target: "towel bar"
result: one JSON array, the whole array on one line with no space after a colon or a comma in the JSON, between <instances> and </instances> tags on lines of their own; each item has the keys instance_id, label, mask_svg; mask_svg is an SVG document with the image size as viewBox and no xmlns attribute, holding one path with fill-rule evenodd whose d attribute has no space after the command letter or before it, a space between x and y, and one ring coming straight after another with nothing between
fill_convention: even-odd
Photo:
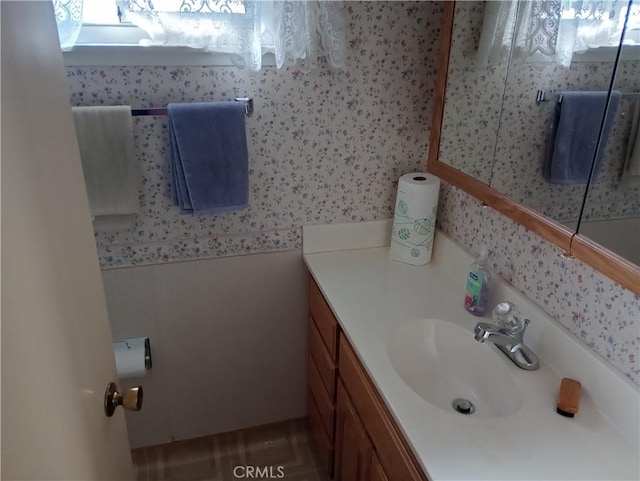
<instances>
[{"instance_id":1,"label":"towel bar","mask_svg":"<svg viewBox=\"0 0 640 481\"><path fill-rule=\"evenodd\" d=\"M160 116L169 114L167 108L149 108L145 109L144 108L140 109L131 109L131 116ZM251 116L253 112L254 108L253 103L253 99L246 97L239 97L234 99L235 101L244 102L245 104L245 113L247 117Z\"/></svg>"},{"instance_id":2,"label":"towel bar","mask_svg":"<svg viewBox=\"0 0 640 481\"><path fill-rule=\"evenodd\" d=\"M546 97L546 90L537 90L535 102L538 104L550 101L550 99ZM631 98L640 97L640 93L635 93L621 93L622 97ZM562 101L562 94L558 94L556 101L561 104Z\"/></svg>"}]
</instances>

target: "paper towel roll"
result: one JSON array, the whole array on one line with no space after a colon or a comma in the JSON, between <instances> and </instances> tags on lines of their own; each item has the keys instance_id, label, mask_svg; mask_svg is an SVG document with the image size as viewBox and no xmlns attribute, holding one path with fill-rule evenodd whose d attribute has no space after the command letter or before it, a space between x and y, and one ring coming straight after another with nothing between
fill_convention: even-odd
<instances>
[{"instance_id":1,"label":"paper towel roll","mask_svg":"<svg viewBox=\"0 0 640 481\"><path fill-rule=\"evenodd\" d=\"M136 338L120 340L113 343L117 371L119 379L144 376L151 363L148 338L147 337Z\"/></svg>"},{"instance_id":2,"label":"paper towel roll","mask_svg":"<svg viewBox=\"0 0 640 481\"><path fill-rule=\"evenodd\" d=\"M396 201L390 249L390 255L392 259L414 265L424 265L431 260L440 182L439 178L431 174L423 173L404 174L399 180Z\"/></svg>"}]
</instances>

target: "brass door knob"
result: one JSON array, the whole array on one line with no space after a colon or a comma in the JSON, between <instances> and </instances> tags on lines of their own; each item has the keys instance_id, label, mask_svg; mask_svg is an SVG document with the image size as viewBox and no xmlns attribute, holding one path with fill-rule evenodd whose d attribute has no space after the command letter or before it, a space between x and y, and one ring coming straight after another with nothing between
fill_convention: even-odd
<instances>
[{"instance_id":1,"label":"brass door knob","mask_svg":"<svg viewBox=\"0 0 640 481\"><path fill-rule=\"evenodd\" d=\"M140 386L130 388L121 393L119 392L116 384L110 381L105 392L104 403L105 413L107 417L111 417L114 413L117 407L120 406L127 410L137 411L141 410L143 401L143 388Z\"/></svg>"}]
</instances>

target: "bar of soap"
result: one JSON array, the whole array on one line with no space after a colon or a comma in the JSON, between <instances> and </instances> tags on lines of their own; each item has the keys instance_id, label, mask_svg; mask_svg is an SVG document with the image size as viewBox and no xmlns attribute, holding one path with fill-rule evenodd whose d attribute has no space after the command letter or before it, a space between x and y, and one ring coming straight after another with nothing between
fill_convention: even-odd
<instances>
[{"instance_id":1,"label":"bar of soap","mask_svg":"<svg viewBox=\"0 0 640 481\"><path fill-rule=\"evenodd\" d=\"M568 417L573 417L578 412L581 389L581 383L571 378L562 378L560 389L558 394L557 411L558 414Z\"/></svg>"}]
</instances>

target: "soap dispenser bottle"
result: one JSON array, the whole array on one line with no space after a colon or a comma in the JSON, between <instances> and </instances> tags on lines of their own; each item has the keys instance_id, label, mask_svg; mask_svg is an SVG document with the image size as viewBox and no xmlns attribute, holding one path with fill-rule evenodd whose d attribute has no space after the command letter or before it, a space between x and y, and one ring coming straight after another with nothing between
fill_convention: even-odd
<instances>
[{"instance_id":1,"label":"soap dispenser bottle","mask_svg":"<svg viewBox=\"0 0 640 481\"><path fill-rule=\"evenodd\" d=\"M464 307L472 314L478 316L483 316L487 309L491 285L491 272L488 266L488 251L484 246L477 260L471 265L467 280L465 294Z\"/></svg>"}]
</instances>

